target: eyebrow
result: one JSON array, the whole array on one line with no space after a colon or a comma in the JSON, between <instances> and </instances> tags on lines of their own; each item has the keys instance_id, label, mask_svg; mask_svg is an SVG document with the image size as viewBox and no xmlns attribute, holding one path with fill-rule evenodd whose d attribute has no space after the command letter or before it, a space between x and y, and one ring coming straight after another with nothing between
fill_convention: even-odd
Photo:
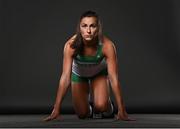
<instances>
[{"instance_id":1,"label":"eyebrow","mask_svg":"<svg viewBox=\"0 0 180 129\"><path fill-rule=\"evenodd\" d=\"M88 25L85 23L81 23L81 25ZM91 23L93 24L89 24L92 25L98 25L95 23Z\"/></svg>"}]
</instances>

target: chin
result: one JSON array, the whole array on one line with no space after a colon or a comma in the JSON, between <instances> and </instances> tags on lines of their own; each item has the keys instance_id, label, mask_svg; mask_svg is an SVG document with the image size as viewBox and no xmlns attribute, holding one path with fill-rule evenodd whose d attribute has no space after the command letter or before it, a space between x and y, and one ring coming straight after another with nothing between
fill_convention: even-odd
<instances>
[{"instance_id":1,"label":"chin","mask_svg":"<svg viewBox=\"0 0 180 129\"><path fill-rule=\"evenodd\" d=\"M84 40L88 41L92 41L94 39L92 38L84 38Z\"/></svg>"}]
</instances>

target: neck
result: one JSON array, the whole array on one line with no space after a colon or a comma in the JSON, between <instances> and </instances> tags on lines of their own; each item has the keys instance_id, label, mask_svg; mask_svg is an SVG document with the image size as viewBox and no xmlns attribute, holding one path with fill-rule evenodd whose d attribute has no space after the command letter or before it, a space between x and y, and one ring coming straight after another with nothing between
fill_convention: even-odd
<instances>
[{"instance_id":1,"label":"neck","mask_svg":"<svg viewBox=\"0 0 180 129\"><path fill-rule=\"evenodd\" d=\"M90 41L83 40L84 46L85 47L93 47L97 45L98 41L97 39L94 39Z\"/></svg>"}]
</instances>

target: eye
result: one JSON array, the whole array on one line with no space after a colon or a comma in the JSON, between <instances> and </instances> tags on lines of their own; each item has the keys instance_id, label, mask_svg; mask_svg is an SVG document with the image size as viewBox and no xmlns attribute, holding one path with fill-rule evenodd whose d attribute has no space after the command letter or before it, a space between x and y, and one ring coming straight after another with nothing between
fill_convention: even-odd
<instances>
[{"instance_id":1,"label":"eye","mask_svg":"<svg viewBox=\"0 0 180 129\"><path fill-rule=\"evenodd\" d=\"M96 28L97 26L94 24L91 25L92 28Z\"/></svg>"},{"instance_id":2,"label":"eye","mask_svg":"<svg viewBox=\"0 0 180 129\"><path fill-rule=\"evenodd\" d=\"M86 24L82 24L81 27L87 27L87 25Z\"/></svg>"}]
</instances>

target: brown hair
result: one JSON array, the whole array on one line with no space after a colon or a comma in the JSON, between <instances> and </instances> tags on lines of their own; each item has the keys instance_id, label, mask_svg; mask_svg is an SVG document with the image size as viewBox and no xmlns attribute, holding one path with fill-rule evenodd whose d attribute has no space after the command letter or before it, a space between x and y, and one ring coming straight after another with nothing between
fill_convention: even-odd
<instances>
[{"instance_id":1,"label":"brown hair","mask_svg":"<svg viewBox=\"0 0 180 129\"><path fill-rule=\"evenodd\" d=\"M76 30L76 38L74 40L73 44L71 46L74 50L75 48L75 55L76 55L82 51L84 45L83 42L82 37L80 31L80 24L81 20L85 17L95 17L97 19L98 27L98 33L97 40L103 41L102 40L102 25L99 17L97 13L93 11L87 11L83 13L80 17L78 21L77 27Z\"/></svg>"}]
</instances>

